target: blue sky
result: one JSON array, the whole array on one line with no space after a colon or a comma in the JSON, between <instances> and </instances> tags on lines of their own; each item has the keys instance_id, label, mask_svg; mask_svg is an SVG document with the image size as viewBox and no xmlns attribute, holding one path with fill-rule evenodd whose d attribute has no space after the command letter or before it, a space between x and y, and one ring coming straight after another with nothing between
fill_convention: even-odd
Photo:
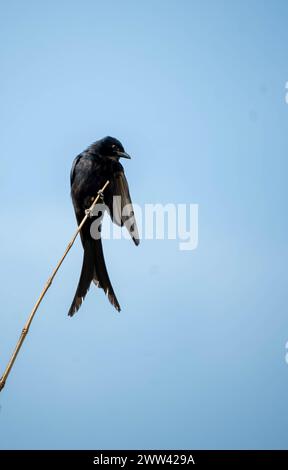
<instances>
[{"instance_id":1,"label":"blue sky","mask_svg":"<svg viewBox=\"0 0 288 470\"><path fill-rule=\"evenodd\" d=\"M288 335L287 294L287 135L288 107L285 101L285 83L288 79L287 50L287 1L256 1L109 1L11 2L2 5L0 23L1 57L0 93L1 97L0 248L1 266L0 366L4 367L31 308L76 226L69 194L69 173L73 158L91 142L108 134L119 138L133 159L124 163L133 199L138 203L199 203L199 247L193 252L180 252L177 241L143 241L137 249L129 240L105 240L105 255L112 283L122 307L121 315L114 311L101 291L92 288L78 314L72 320L66 316L79 276L82 254L79 240L73 248L39 310L23 348L0 399L0 449L216 448L287 448L287 407L288 368L285 358Z\"/></svg>"}]
</instances>

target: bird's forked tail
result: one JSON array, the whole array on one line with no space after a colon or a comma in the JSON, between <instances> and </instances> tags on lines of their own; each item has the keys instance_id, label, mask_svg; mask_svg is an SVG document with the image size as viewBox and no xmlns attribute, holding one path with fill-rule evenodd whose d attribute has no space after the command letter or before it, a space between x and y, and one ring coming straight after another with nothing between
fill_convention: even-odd
<instances>
[{"instance_id":1,"label":"bird's forked tail","mask_svg":"<svg viewBox=\"0 0 288 470\"><path fill-rule=\"evenodd\" d=\"M112 305L120 312L121 309L117 299L110 281L106 267L104 257L101 238L95 240L91 238L84 241L84 250L82 267L79 281L74 298L68 313L69 316L73 316L79 309L90 287L92 280L97 285L95 286L102 288L108 297Z\"/></svg>"}]
</instances>

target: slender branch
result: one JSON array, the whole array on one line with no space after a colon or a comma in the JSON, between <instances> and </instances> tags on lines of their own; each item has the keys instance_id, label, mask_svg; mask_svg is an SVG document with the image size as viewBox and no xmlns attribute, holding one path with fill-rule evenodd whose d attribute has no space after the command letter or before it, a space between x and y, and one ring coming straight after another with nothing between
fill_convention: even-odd
<instances>
[{"instance_id":1,"label":"slender branch","mask_svg":"<svg viewBox=\"0 0 288 470\"><path fill-rule=\"evenodd\" d=\"M22 345L28 333L29 329L34 317L36 312L44 297L47 291L51 285L59 269L62 264L68 253L72 247L77 237L83 226L89 217L95 206L105 190L109 183L109 179L105 184L98 192L92 204L88 210L87 210L85 215L78 227L70 242L69 242L65 251L45 285L29 316L25 324L15 348L13 353L3 374L0 380L0 391L4 388L7 378L11 370Z\"/></svg>"}]
</instances>

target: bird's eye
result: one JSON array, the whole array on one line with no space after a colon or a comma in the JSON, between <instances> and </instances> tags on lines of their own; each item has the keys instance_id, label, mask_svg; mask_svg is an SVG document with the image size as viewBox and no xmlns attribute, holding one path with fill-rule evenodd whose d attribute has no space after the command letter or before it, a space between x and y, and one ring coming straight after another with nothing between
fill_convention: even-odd
<instances>
[{"instance_id":1,"label":"bird's eye","mask_svg":"<svg viewBox=\"0 0 288 470\"><path fill-rule=\"evenodd\" d=\"M114 145L113 143L112 148L115 149L116 147L115 143Z\"/></svg>"}]
</instances>

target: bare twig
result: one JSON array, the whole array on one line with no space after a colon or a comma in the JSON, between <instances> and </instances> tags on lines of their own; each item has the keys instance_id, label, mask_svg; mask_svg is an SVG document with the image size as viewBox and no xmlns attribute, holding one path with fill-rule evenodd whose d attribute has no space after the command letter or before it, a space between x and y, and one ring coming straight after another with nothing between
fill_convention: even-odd
<instances>
[{"instance_id":1,"label":"bare twig","mask_svg":"<svg viewBox=\"0 0 288 470\"><path fill-rule=\"evenodd\" d=\"M3 374L0 380L0 391L4 388L7 378L11 370L22 345L27 335L35 314L47 291L51 285L58 271L64 260L74 243L80 231L90 215L93 210L99 199L102 195L109 183L108 180L103 187L98 191L97 195L89 209L87 210L85 215L68 245L63 255L59 261L51 275L47 281L38 299L32 310L24 327L22 331L13 353Z\"/></svg>"}]
</instances>

